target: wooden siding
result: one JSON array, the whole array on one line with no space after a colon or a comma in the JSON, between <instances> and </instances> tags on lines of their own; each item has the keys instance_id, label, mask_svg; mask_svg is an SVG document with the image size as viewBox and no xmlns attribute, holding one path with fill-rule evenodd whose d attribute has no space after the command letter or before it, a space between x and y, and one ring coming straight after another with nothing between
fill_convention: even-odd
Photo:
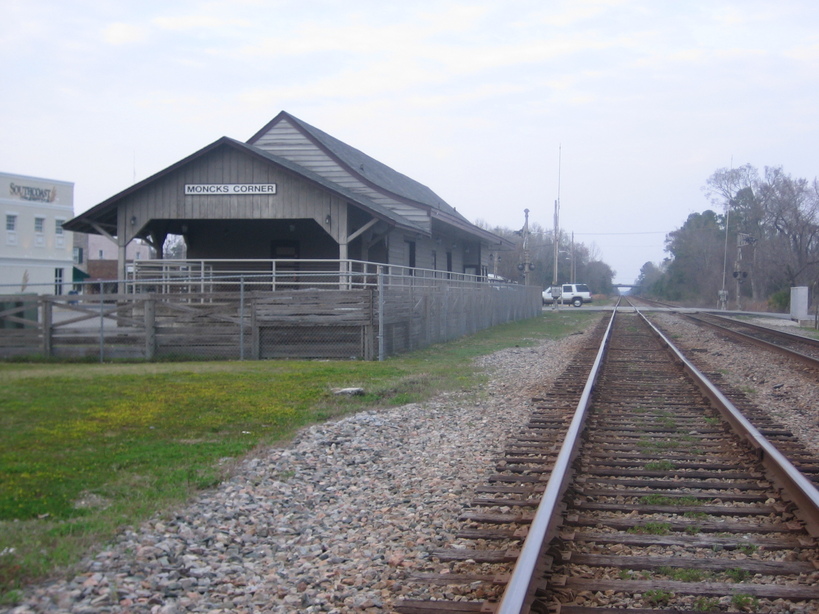
<instances>
[{"instance_id":1,"label":"wooden siding","mask_svg":"<svg viewBox=\"0 0 819 614\"><path fill-rule=\"evenodd\" d=\"M452 253L452 273L463 273L464 260L461 250L452 248L453 240L445 237L440 243L427 237L420 237L398 232L390 234L389 248L388 252L389 264L399 266L409 266L407 241L414 241L416 245L416 268L433 269L432 252L435 251L437 260L434 270L447 273L447 251Z\"/></svg>"},{"instance_id":2,"label":"wooden siding","mask_svg":"<svg viewBox=\"0 0 819 614\"><path fill-rule=\"evenodd\" d=\"M385 325L381 339L385 357L449 340L501 323L538 316L542 311L539 289L489 284L450 286L443 280L438 284L386 286L382 297L374 287L356 290L298 290L270 292L220 292L161 295L157 294L0 297L0 329L0 359L28 356L123 358L155 359L159 357L242 359L279 358L332 358L373 360L379 357L379 324Z\"/></svg>"},{"instance_id":3,"label":"wooden siding","mask_svg":"<svg viewBox=\"0 0 819 614\"><path fill-rule=\"evenodd\" d=\"M403 203L367 185L344 168L302 134L288 120L282 120L255 142L253 146L288 159L324 177L393 211L424 228L429 229L431 224L429 216L424 209Z\"/></svg>"},{"instance_id":4,"label":"wooden siding","mask_svg":"<svg viewBox=\"0 0 819 614\"><path fill-rule=\"evenodd\" d=\"M260 359L279 358L304 358L373 359L375 347L373 295L374 290L352 291L304 291L280 292L259 296L252 300L252 355Z\"/></svg>"},{"instance_id":5,"label":"wooden siding","mask_svg":"<svg viewBox=\"0 0 819 614\"><path fill-rule=\"evenodd\" d=\"M277 168L234 150L222 150L215 154L199 159L177 172L151 183L137 193L124 198L120 208L120 219L125 228L126 239L131 241L150 220L279 220L312 218L338 242L346 235L347 205L346 200L283 169ZM185 184L216 184L220 183L274 183L278 186L276 195L184 195ZM333 221L329 227L323 223L328 213Z\"/></svg>"}]
</instances>

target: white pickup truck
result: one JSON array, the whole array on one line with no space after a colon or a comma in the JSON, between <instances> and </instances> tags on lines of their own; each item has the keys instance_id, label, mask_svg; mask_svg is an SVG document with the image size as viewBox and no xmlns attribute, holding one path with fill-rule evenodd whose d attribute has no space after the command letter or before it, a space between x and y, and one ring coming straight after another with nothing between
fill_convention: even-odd
<instances>
[{"instance_id":1,"label":"white pickup truck","mask_svg":"<svg viewBox=\"0 0 819 614\"><path fill-rule=\"evenodd\" d=\"M546 288L542 293L543 305L552 304L556 296L559 303L566 304L571 304L576 307L580 307L585 303L592 303L591 292L586 284L564 284L560 286Z\"/></svg>"}]
</instances>

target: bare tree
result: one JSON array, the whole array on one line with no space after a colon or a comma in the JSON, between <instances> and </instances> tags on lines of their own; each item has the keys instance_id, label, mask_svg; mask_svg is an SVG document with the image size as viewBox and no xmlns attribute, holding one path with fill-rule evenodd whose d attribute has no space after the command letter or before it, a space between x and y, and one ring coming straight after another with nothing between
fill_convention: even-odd
<instances>
[{"instance_id":1,"label":"bare tree","mask_svg":"<svg viewBox=\"0 0 819 614\"><path fill-rule=\"evenodd\" d=\"M786 239L789 249L788 259L783 263L788 281L792 285L805 285L814 280L819 259L819 202L816 179L812 184L804 179L795 179L784 173L781 167L766 168L765 179L758 191L760 200L765 210L766 222L777 235Z\"/></svg>"},{"instance_id":2,"label":"bare tree","mask_svg":"<svg viewBox=\"0 0 819 614\"><path fill-rule=\"evenodd\" d=\"M183 259L186 257L187 247L183 236L179 235L168 235L164 244L163 251L163 257L166 259Z\"/></svg>"}]
</instances>

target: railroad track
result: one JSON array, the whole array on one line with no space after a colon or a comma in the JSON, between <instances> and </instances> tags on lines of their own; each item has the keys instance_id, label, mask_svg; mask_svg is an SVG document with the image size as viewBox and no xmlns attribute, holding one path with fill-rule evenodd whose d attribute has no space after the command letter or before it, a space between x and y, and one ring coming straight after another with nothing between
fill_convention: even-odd
<instances>
[{"instance_id":1,"label":"railroad track","mask_svg":"<svg viewBox=\"0 0 819 614\"><path fill-rule=\"evenodd\" d=\"M770 441L819 489L819 467L815 450L808 449L790 429L777 422L765 406L760 407L749 400L745 392L728 383L721 372L711 371L706 374L720 389L725 395L757 428ZM744 335L729 335L740 344L754 346L780 354L786 360L793 361L792 372L799 373L809 381L815 381L816 373L819 368L819 362L802 352L791 343L787 347L759 338L751 340ZM690 348L683 350L697 367L704 371L708 369L702 362L699 348ZM762 363L767 361L763 354L755 354ZM652 318L654 324L663 331L663 325ZM679 317L689 319L687 314L675 314ZM739 352L744 350L737 347L729 351ZM794 336L789 333L784 333L787 339ZM707 322L701 325L711 329ZM730 319L717 316L718 319ZM772 339L776 340L778 336L774 335ZM721 325L717 332L722 330Z\"/></svg>"},{"instance_id":2,"label":"railroad track","mask_svg":"<svg viewBox=\"0 0 819 614\"><path fill-rule=\"evenodd\" d=\"M683 314L686 318L699 325L711 328L722 334L741 341L761 346L771 350L776 351L813 368L819 370L819 340L814 339L718 315L701 313L703 314Z\"/></svg>"},{"instance_id":3,"label":"railroad track","mask_svg":"<svg viewBox=\"0 0 819 614\"><path fill-rule=\"evenodd\" d=\"M412 577L411 581L445 584L447 599L436 601L403 601L394 608L404 614L444 612L557 612L564 614L664 613L682 611L754 611L803 613L819 611L819 492L742 416L732 415L732 405L716 388L695 386L696 368L667 349L669 342L652 331L639 313L614 313L604 332L600 326L593 336L609 342L579 353L551 394L545 395L526 429L509 446L490 482L480 488L465 515L461 537L473 540L474 547L434 551L439 569ZM817 469L817 460L802 459L803 469Z\"/></svg>"}]
</instances>

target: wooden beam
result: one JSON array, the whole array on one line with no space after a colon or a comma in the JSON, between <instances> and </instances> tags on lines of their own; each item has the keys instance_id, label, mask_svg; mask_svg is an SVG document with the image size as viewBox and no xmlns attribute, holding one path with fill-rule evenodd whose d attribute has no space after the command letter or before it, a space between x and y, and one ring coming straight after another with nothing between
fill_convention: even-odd
<instances>
[{"instance_id":1,"label":"wooden beam","mask_svg":"<svg viewBox=\"0 0 819 614\"><path fill-rule=\"evenodd\" d=\"M100 234L104 236L113 242L117 244L117 240L110 233L105 230L97 223L92 221L90 223L93 228Z\"/></svg>"},{"instance_id":2,"label":"wooden beam","mask_svg":"<svg viewBox=\"0 0 819 614\"><path fill-rule=\"evenodd\" d=\"M378 221L377 219L373 218L363 226L347 237L347 242L349 243L362 234L367 230L376 224Z\"/></svg>"}]
</instances>

